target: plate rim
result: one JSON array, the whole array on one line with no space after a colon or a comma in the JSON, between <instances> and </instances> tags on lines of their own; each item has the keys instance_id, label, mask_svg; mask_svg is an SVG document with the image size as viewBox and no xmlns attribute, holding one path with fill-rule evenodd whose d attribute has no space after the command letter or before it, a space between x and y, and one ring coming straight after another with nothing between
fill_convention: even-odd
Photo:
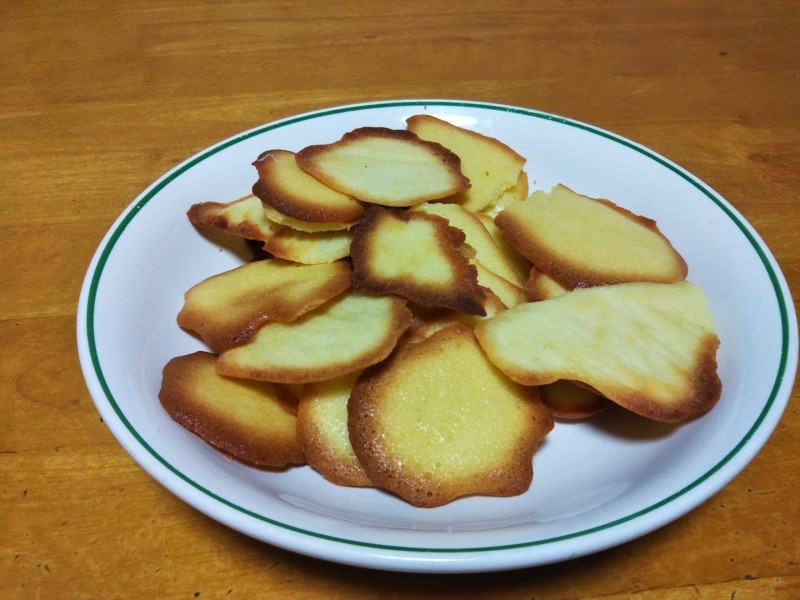
<instances>
[{"instance_id":1,"label":"plate rim","mask_svg":"<svg viewBox=\"0 0 800 600\"><path fill-rule=\"evenodd\" d=\"M543 111L511 105L469 100L434 99L400 99L340 105L306 112L269 122L240 133L209 146L166 172L143 191L117 218L104 237L93 256L81 289L77 319L79 354L82 369L93 400L102 415L109 408L140 447L131 448L106 421L107 426L136 461L142 464L138 453L143 451L182 481L209 498L245 516L292 533L354 547L391 552L431 555L473 555L518 550L573 540L616 528L673 503L680 499L689 503L676 515L622 540L639 537L685 514L727 485L757 454L770 437L788 403L797 368L796 315L787 283L774 256L750 223L726 200L701 180L664 156L630 139L591 124ZM332 535L277 520L240 506L193 480L153 448L128 419L115 397L105 377L96 343L96 305L98 289L106 265L116 245L130 223L170 183L208 158L234 145L276 129L304 121L360 110L433 106L507 112L554 122L600 136L644 155L682 178L715 204L745 237L767 273L777 303L782 335L779 361L770 393L758 416L742 438L715 464L694 480L661 500L622 517L582 530L545 538L507 544L465 547L429 547L377 543ZM692 499L688 494L735 462L736 458L741 463L722 479L710 495ZM611 542L605 546L597 545L582 554L592 553L621 542ZM266 540L306 555L310 553L279 542ZM351 564L369 566L369 561L350 559ZM413 570L437 570L435 565L420 569L418 563ZM149 473L165 486L165 482L145 467ZM324 554L317 555L328 560L336 560ZM520 565L542 563L521 561ZM96 398L98 385L102 398ZM763 428L769 417L769 429ZM223 521L227 527L237 527ZM780 394L785 389L785 400Z\"/></svg>"}]
</instances>

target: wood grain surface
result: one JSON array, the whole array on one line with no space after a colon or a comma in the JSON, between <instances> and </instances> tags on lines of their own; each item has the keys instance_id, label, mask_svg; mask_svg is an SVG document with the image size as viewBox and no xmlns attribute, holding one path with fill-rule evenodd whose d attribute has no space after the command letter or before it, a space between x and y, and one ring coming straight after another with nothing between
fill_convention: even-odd
<instances>
[{"instance_id":1,"label":"wood grain surface","mask_svg":"<svg viewBox=\"0 0 800 600\"><path fill-rule=\"evenodd\" d=\"M327 563L280 550L232 531L191 508L162 488L125 453L101 420L84 385L76 351L75 319L80 286L93 252L117 215L149 184L179 162L219 140L280 117L339 104L395 98L457 98L519 105L589 122L635 140L676 161L721 193L752 223L774 253L797 299L800 295L800 3L795 1L621 2L513 1L433 3L427 0L317 2L230 0L216 2L139 0L135 2L14 0L0 4L0 255L0 397L0 598L487 598L722 599L800 598L800 401L796 386L786 413L763 451L733 482L690 514L640 539L597 554L554 565L502 573L450 576L385 573Z\"/></svg>"}]
</instances>

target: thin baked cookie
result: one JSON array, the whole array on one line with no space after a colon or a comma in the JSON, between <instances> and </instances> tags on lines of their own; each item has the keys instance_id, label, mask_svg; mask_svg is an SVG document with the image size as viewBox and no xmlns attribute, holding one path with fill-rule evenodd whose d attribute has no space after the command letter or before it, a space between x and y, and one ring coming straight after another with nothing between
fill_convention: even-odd
<instances>
[{"instance_id":1,"label":"thin baked cookie","mask_svg":"<svg viewBox=\"0 0 800 600\"><path fill-rule=\"evenodd\" d=\"M512 246L507 242L499 228L495 223L493 217L486 213L480 212L475 214L495 241L497 245L503 253L508 263L514 270L520 280L525 281L528 277L531 266L530 261L523 256Z\"/></svg>"},{"instance_id":2,"label":"thin baked cookie","mask_svg":"<svg viewBox=\"0 0 800 600\"><path fill-rule=\"evenodd\" d=\"M208 230L218 230L250 240L263 242L267 241L276 233L278 226L267 218L263 211L263 205L259 198L253 195L249 195L227 203L211 202L196 203L186 212L190 222L197 227Z\"/></svg>"},{"instance_id":3,"label":"thin baked cookie","mask_svg":"<svg viewBox=\"0 0 800 600\"><path fill-rule=\"evenodd\" d=\"M396 296L374 296L350 290L290 323L268 322L261 327L249 343L224 351L217 362L217 371L227 376L281 383L298 384L322 381L355 372L386 358L410 323L412 317L405 300Z\"/></svg>"},{"instance_id":4,"label":"thin baked cookie","mask_svg":"<svg viewBox=\"0 0 800 600\"><path fill-rule=\"evenodd\" d=\"M445 219L450 225L459 229L464 233L466 243L476 251L473 260L481 264L486 268L519 288L523 286L524 280L520 278L511 259L488 230L478 215L457 204L437 203L424 203L409 209L439 216Z\"/></svg>"},{"instance_id":5,"label":"thin baked cookie","mask_svg":"<svg viewBox=\"0 0 800 600\"><path fill-rule=\"evenodd\" d=\"M524 283L517 274L513 265L506 254L500 247L476 214L457 204L439 203L424 203L409 210L436 215L445 219L449 225L462 231L465 236L465 243L476 251L470 261L478 270L478 284L496 295L504 307L512 307L525 299L523 288Z\"/></svg>"},{"instance_id":6,"label":"thin baked cookie","mask_svg":"<svg viewBox=\"0 0 800 600\"><path fill-rule=\"evenodd\" d=\"M353 233L347 229L353 224L321 223L305 223L282 214L266 205L255 195L250 195L228 203L206 202L193 205L187 213L190 220L196 227L209 230L218 230L250 240L262 243L262 249L274 257L304 264L318 264L337 261L348 256Z\"/></svg>"},{"instance_id":7,"label":"thin baked cookie","mask_svg":"<svg viewBox=\"0 0 800 600\"><path fill-rule=\"evenodd\" d=\"M227 454L244 462L264 467L278 468L305 462L296 432L296 417L284 407L288 401L279 387L267 383L236 380L220 376L215 369L216 356L205 351L172 358L164 368L159 400L166 411L176 422Z\"/></svg>"},{"instance_id":8,"label":"thin baked cookie","mask_svg":"<svg viewBox=\"0 0 800 600\"><path fill-rule=\"evenodd\" d=\"M424 141L411 132L380 127L363 127L345 134L339 141L329 144L308 146L297 153L296 159L299 166L328 186L364 202L395 207L404 207L452 195L469 188L470 182L461 171L461 161L457 155L437 143Z\"/></svg>"},{"instance_id":9,"label":"thin baked cookie","mask_svg":"<svg viewBox=\"0 0 800 600\"><path fill-rule=\"evenodd\" d=\"M549 192L537 191L524 201L511 205L496 216L495 221L506 240L541 271L552 277L569 289L638 281L672 283L685 279L688 271L687 263L658 228L654 220L637 215L607 200L591 198L577 193L562 185L557 185Z\"/></svg>"},{"instance_id":10,"label":"thin baked cookie","mask_svg":"<svg viewBox=\"0 0 800 600\"><path fill-rule=\"evenodd\" d=\"M471 211L483 210L497 202L504 193L518 184L526 159L507 145L492 137L454 125L442 119L426 114L420 114L407 118L407 128L424 140L436 142L457 154L461 160L461 170L471 183L470 188L448 199Z\"/></svg>"},{"instance_id":11,"label":"thin baked cookie","mask_svg":"<svg viewBox=\"0 0 800 600\"><path fill-rule=\"evenodd\" d=\"M335 262L349 256L351 243L353 238L353 232L348 230L321 231L313 232L302 231L286 225L281 225L276 228L273 236L263 244L263 249L274 256L289 261L311 265Z\"/></svg>"},{"instance_id":12,"label":"thin baked cookie","mask_svg":"<svg viewBox=\"0 0 800 600\"><path fill-rule=\"evenodd\" d=\"M528 301L539 301L553 298L568 292L570 290L554 279L534 267L531 267L528 278L525 282L523 287L525 295Z\"/></svg>"},{"instance_id":13,"label":"thin baked cookie","mask_svg":"<svg viewBox=\"0 0 800 600\"><path fill-rule=\"evenodd\" d=\"M196 332L211 349L217 352L249 342L259 327L268 321L290 322L319 306L351 287L352 273L348 264L342 261L318 265L303 265L276 259L267 259L249 263L206 279L189 289L184 295L184 304L176 319L181 327Z\"/></svg>"},{"instance_id":14,"label":"thin baked cookie","mask_svg":"<svg viewBox=\"0 0 800 600\"><path fill-rule=\"evenodd\" d=\"M359 373L355 373L340 378L305 385L301 396L298 408L298 437L308 463L326 479L334 484L355 487L367 487L372 485L370 480L355 454L349 436L347 407L351 391Z\"/></svg>"},{"instance_id":15,"label":"thin baked cookie","mask_svg":"<svg viewBox=\"0 0 800 600\"><path fill-rule=\"evenodd\" d=\"M613 406L612 402L595 391L570 381L559 380L549 384L543 385L539 387L542 402L550 408L556 418L567 420L583 419L594 416Z\"/></svg>"},{"instance_id":16,"label":"thin baked cookie","mask_svg":"<svg viewBox=\"0 0 800 600\"><path fill-rule=\"evenodd\" d=\"M389 359L363 372L352 391L348 407L350 439L356 455L373 483L396 494L413 505L420 507L437 507L469 495L508 496L520 494L529 488L533 476L532 459L536 448L553 426L552 413L539 401L537 389L514 384L488 361L468 327L456 324L442 329L424 340L398 348Z\"/></svg>"},{"instance_id":17,"label":"thin baked cookie","mask_svg":"<svg viewBox=\"0 0 800 600\"><path fill-rule=\"evenodd\" d=\"M438 331L454 324L460 324L473 329L476 323L485 318L491 318L464 314L463 312L451 309L422 307L418 305L412 305L413 318L411 324L402 338L400 343L406 344L418 342L426 339ZM490 313L493 314L506 309L497 299L499 306Z\"/></svg>"},{"instance_id":18,"label":"thin baked cookie","mask_svg":"<svg viewBox=\"0 0 800 600\"><path fill-rule=\"evenodd\" d=\"M301 223L309 223L330 228L345 229L353 225L364 214L365 206L354 198L331 188L298 166L293 152L278 149L263 152L253 164L258 171L259 179L253 187L253 194L280 213Z\"/></svg>"},{"instance_id":19,"label":"thin baked cookie","mask_svg":"<svg viewBox=\"0 0 800 600\"><path fill-rule=\"evenodd\" d=\"M422 212L393 210L381 207L371 207L354 230L354 237L350 247L353 266L355 288L372 294L396 294L421 305L451 308L472 315L486 315L485 301L486 292L478 283L478 269L470 262L475 250L466 244L464 233L448 224L443 218Z\"/></svg>"},{"instance_id":20,"label":"thin baked cookie","mask_svg":"<svg viewBox=\"0 0 800 600\"><path fill-rule=\"evenodd\" d=\"M486 295L495 297L499 303L492 306L493 303L487 298L483 304L487 317L494 315L497 311L512 307L526 300L524 289L483 266L480 262L474 262L478 272L478 284L483 288L488 291Z\"/></svg>"},{"instance_id":21,"label":"thin baked cookie","mask_svg":"<svg viewBox=\"0 0 800 600\"><path fill-rule=\"evenodd\" d=\"M630 283L578 289L548 300L518 305L476 325L475 334L490 360L513 380L525 385L542 385L565 379L586 384L605 397L629 410L656 421L679 422L706 412L716 404L721 394L721 383L717 372L716 351L720 343L706 293L698 286L686 281L672 284L654 283Z\"/></svg>"},{"instance_id":22,"label":"thin baked cookie","mask_svg":"<svg viewBox=\"0 0 800 600\"><path fill-rule=\"evenodd\" d=\"M291 217L280 212L268 204L262 202L262 208L267 219L280 226L286 226L304 233L315 233L326 232L345 231L351 227L356 223L318 222L304 221ZM254 189L259 184L255 183Z\"/></svg>"},{"instance_id":23,"label":"thin baked cookie","mask_svg":"<svg viewBox=\"0 0 800 600\"><path fill-rule=\"evenodd\" d=\"M526 172L522 171L519 176L517 183L513 186L502 193L496 201L485 208L477 214L487 216L492 219L503 210L511 205L524 200L529 196L529 180Z\"/></svg>"}]
</instances>

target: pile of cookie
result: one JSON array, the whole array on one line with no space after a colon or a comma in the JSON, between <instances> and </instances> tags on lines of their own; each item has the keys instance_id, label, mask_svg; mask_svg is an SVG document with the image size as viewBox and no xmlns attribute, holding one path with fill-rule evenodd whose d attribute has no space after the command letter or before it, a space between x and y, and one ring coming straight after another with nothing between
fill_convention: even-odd
<instances>
[{"instance_id":1,"label":"pile of cookie","mask_svg":"<svg viewBox=\"0 0 800 600\"><path fill-rule=\"evenodd\" d=\"M615 404L649 419L677 423L709 411L722 395L715 357L719 343L706 292L687 280L688 265L651 219L635 214L607 200L587 197L562 185L530 194L525 158L499 140L426 114L409 117L405 130L363 126L334 141L294 151L271 149L256 158L257 180L250 195L231 201L193 204L187 215L196 227L242 237L262 247L266 257L203 280L187 291L177 324L198 336L209 349L173 359L165 366L159 400L176 421L232 457L266 469L308 464L334 484L382 488L419 507L437 507L469 495L508 496L524 493L532 483L534 452L558 420L588 418Z\"/></svg>"}]
</instances>

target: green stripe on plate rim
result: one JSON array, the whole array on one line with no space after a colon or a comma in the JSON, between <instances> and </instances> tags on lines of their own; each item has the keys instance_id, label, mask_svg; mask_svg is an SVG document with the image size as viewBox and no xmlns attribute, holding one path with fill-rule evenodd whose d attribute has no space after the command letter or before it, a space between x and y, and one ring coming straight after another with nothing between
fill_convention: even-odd
<instances>
[{"instance_id":1,"label":"green stripe on plate rim","mask_svg":"<svg viewBox=\"0 0 800 600\"><path fill-rule=\"evenodd\" d=\"M394 101L351 105L313 112L278 121L250 131L221 143L200 154L162 179L136 203L111 234L98 260L90 285L87 306L87 338L94 371L109 403L121 421L139 444L173 474L207 496L245 515L281 528L320 539L357 546L385 550L424 553L465 553L509 550L551 544L588 535L627 523L668 504L694 489L721 469L745 446L762 424L774 403L787 367L789 340L788 312L778 276L764 250L750 230L727 205L702 183L680 168L643 147L617 135L587 124L551 114L518 107L463 101L432 100L428 101ZM505 545L462 548L437 548L401 546L365 542L328 535L281 522L241 507L199 484L178 470L152 448L128 420L112 394L104 377L95 342L94 313L97 289L105 266L114 247L126 228L142 208L175 179L216 153L243 141L270 131L300 122L343 113L405 106L446 106L507 112L555 122L600 136L627 147L648 157L687 181L718 206L737 226L753 247L765 268L775 291L781 317L782 335L781 359L772 390L764 407L751 428L733 449L715 465L699 478L662 500L624 517L590 528L554 537Z\"/></svg>"}]
</instances>

